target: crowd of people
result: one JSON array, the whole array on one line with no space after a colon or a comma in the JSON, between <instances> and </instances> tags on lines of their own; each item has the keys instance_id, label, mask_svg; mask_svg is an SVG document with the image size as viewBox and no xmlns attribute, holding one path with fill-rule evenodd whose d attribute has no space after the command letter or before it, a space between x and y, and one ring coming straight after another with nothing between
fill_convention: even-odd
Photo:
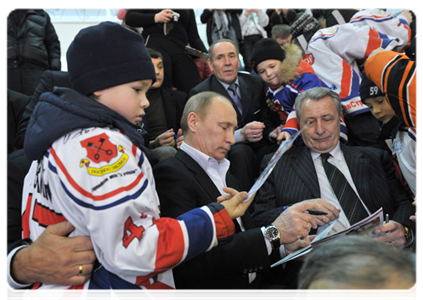
<instances>
[{"instance_id":1,"label":"crowd of people","mask_svg":"<svg viewBox=\"0 0 423 300\"><path fill-rule=\"evenodd\" d=\"M8 284L15 289L336 289L348 288L409 289L416 283L415 247L416 243L416 97L415 14L407 10L382 10L204 9L200 19L206 25L208 49L200 38L193 9L122 9L119 14L122 24L108 21L84 28L76 35L67 51L67 72L61 71L59 41L46 11L14 10L8 19ZM390 218L369 235L339 237L312 250L310 254L275 267L271 266L288 255L309 245L316 236L330 227L329 235L346 229L381 209ZM252 196L247 194L282 143L300 130L302 134L281 157L259 190Z\"/></svg>"}]
</instances>

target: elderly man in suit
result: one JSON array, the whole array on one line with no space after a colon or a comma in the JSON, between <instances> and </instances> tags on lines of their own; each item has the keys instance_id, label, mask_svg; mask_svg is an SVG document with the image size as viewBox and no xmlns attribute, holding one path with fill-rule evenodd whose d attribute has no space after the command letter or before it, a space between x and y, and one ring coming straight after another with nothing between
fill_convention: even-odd
<instances>
[{"instance_id":1,"label":"elderly man in suit","mask_svg":"<svg viewBox=\"0 0 423 300\"><path fill-rule=\"evenodd\" d=\"M158 163L153 170L161 206L161 217L175 217L193 208L202 206L203 204L215 202L218 197L225 193L224 187L239 188L238 180L228 172L230 162L225 157L230 148L235 142L233 133L237 125L236 113L230 100L215 92L202 92L190 98L185 107L180 125L184 132L184 140L176 156ZM340 213L334 206L321 200L320 204L309 202L302 202L292 206L276 217L268 227L256 228L249 213L234 221L236 232L233 242L218 247L175 268L173 272L177 289L188 289L263 288L274 282L266 280L271 263L276 261L289 252L308 244L310 237L303 240L297 240L308 235L309 229L336 219ZM319 208L328 212L327 216L311 216L303 211L312 208ZM274 231L275 237L269 237L269 231ZM285 283L278 282L279 287Z\"/></svg>"},{"instance_id":2,"label":"elderly man in suit","mask_svg":"<svg viewBox=\"0 0 423 300\"><path fill-rule=\"evenodd\" d=\"M271 134L279 124L278 115L267 107L264 89L265 87L263 82L259 76L237 71L240 67L239 53L238 48L232 40L223 39L217 41L210 46L209 53L208 63L214 74L198 85L191 90L190 95L191 96L204 91L214 91L226 97L231 100L237 115L238 128L235 132L235 142L228 154L227 157L231 163L231 173L239 180L243 190L248 190L253 184L255 179L258 175L259 166L262 158L265 154L276 150L274 141L271 140Z\"/></svg>"},{"instance_id":3,"label":"elderly man in suit","mask_svg":"<svg viewBox=\"0 0 423 300\"><path fill-rule=\"evenodd\" d=\"M256 197L254 219L256 226L262 226L268 224L288 206L305 199L316 198L322 198L341 210L340 216L332 230L337 231L344 229L373 213L382 207L384 213L389 215L391 221L375 231L378 239L398 248L402 248L412 243L413 237L414 224L408 218L415 210L412 205L412 201L396 177L390 154L383 150L370 147L348 146L339 143L339 118L341 111L341 105L339 95L327 88L312 88L299 95L296 99L295 106L297 117L301 127L307 126L302 133L305 146L294 146L283 155ZM338 194L338 188L342 183L343 195ZM267 156L263 161L263 166L268 160ZM319 227L318 232L326 227Z\"/></svg>"}]
</instances>

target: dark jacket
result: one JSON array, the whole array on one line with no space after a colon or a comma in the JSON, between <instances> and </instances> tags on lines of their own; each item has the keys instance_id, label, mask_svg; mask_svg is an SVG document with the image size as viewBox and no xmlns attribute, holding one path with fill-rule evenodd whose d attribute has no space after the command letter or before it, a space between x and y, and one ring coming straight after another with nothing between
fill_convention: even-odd
<instances>
[{"instance_id":1,"label":"dark jacket","mask_svg":"<svg viewBox=\"0 0 423 300\"><path fill-rule=\"evenodd\" d=\"M10 13L7 19L8 43L8 68L17 68L21 67L42 69L47 70L61 70L60 51L60 44L58 37L47 13L42 10L31 10L15 10Z\"/></svg>"},{"instance_id":2,"label":"dark jacket","mask_svg":"<svg viewBox=\"0 0 423 300\"><path fill-rule=\"evenodd\" d=\"M188 44L192 47L206 53L207 51L198 33L194 11L191 9L176 9L172 11L180 14L179 20L170 22L173 26L172 30L170 30L168 35L164 35L164 23L155 23L154 18L155 14L159 13L163 9L141 9L137 10L129 9L126 14L125 19L126 24L133 27L143 27L142 35L148 44L148 36L158 36L165 37L177 43L182 47L184 47Z\"/></svg>"},{"instance_id":3,"label":"dark jacket","mask_svg":"<svg viewBox=\"0 0 423 300\"><path fill-rule=\"evenodd\" d=\"M161 87L160 91L162 99L163 107L166 119L167 129L172 129L176 132L180 127L180 123L184 107L188 99L188 96L185 92ZM143 118L144 128L147 132L147 136L150 128L150 124L148 114L149 109L148 108L145 110L146 114ZM147 97L149 100L149 93L154 92L150 89L147 93ZM149 139L149 137L144 136L144 138Z\"/></svg>"},{"instance_id":4,"label":"dark jacket","mask_svg":"<svg viewBox=\"0 0 423 300\"><path fill-rule=\"evenodd\" d=\"M415 230L415 224L408 218L415 213L411 198L397 179L391 155L386 151L372 147L349 146L341 144L341 148L358 193L371 213L373 213L383 206L383 212L389 214L389 218ZM318 177L311 157L310 150L305 146L295 146L288 150L277 163L266 181L257 193L254 206L255 210L253 216L256 226L261 226L269 224L283 211L283 207L291 205L307 199L321 198ZM266 155L262 162L262 169L266 166L272 156Z\"/></svg>"},{"instance_id":5,"label":"dark jacket","mask_svg":"<svg viewBox=\"0 0 423 300\"><path fill-rule=\"evenodd\" d=\"M243 13L242 12L242 9L225 9L225 12L231 20L231 24L235 31L238 41L240 44L243 40L240 23L239 20L239 14ZM206 25L206 31L208 43L210 46L212 43L212 33L214 21L213 18L213 12L208 9L205 9L200 17L201 22Z\"/></svg>"},{"instance_id":6,"label":"dark jacket","mask_svg":"<svg viewBox=\"0 0 423 300\"><path fill-rule=\"evenodd\" d=\"M15 150L15 140L17 133L19 123L24 113L26 107L30 99L30 97L21 93L8 89L7 92L7 110L8 108L7 115L7 130L8 150L8 154Z\"/></svg>"},{"instance_id":7,"label":"dark jacket","mask_svg":"<svg viewBox=\"0 0 423 300\"><path fill-rule=\"evenodd\" d=\"M38 102L41 95L45 92L52 92L55 86L60 87L65 87L70 88L71 86L67 72L46 70L43 74L39 83L31 97L30 97L19 123L16 134L15 141L15 146L18 150L24 147L24 140L27 127L33 111L35 107Z\"/></svg>"},{"instance_id":8,"label":"dark jacket","mask_svg":"<svg viewBox=\"0 0 423 300\"><path fill-rule=\"evenodd\" d=\"M174 268L173 271L176 289L234 289L259 288L263 283L262 279L270 269L270 264L276 261L277 253L272 253L275 257L269 257L261 228L255 228L251 217L247 212L241 218L246 231L241 231L238 221L234 220L236 233L232 242L215 248ZM189 210L216 202L216 198L222 195L208 175L195 160L184 151L179 150L175 157L171 157L157 164L153 169L154 176L161 205L161 216L175 218ZM235 177L228 173L225 178L228 186L239 190L238 182ZM248 273L256 272L257 277L251 285L248 280Z\"/></svg>"}]
</instances>

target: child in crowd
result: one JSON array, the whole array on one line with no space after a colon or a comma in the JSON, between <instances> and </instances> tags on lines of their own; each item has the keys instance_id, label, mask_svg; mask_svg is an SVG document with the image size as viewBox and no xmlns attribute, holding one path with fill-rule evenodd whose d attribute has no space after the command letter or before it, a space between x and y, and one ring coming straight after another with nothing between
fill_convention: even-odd
<instances>
[{"instance_id":1,"label":"child in crowd","mask_svg":"<svg viewBox=\"0 0 423 300\"><path fill-rule=\"evenodd\" d=\"M137 125L141 121L149 104L146 93L156 79L154 68L141 35L112 22L105 22L80 30L67 51L68 71L72 89L58 88L41 96L31 118L25 140L25 153L33 162L24 182L23 201L23 237L35 241L49 225L67 220L76 228L69 236L90 236L99 265L94 271L90 280L83 285L69 288L173 288L172 267L212 248L222 242L229 241L234 232L234 226L231 218L242 216L251 201L240 203L247 198L247 193L238 193L231 189L224 190L230 194L222 197L223 204L215 203L190 211L176 219L160 218L160 205L156 190L151 166L142 149L144 142ZM36 284L33 288L60 288L49 284ZM84 265L75 266L76 273L84 274Z\"/></svg>"},{"instance_id":2,"label":"child in crowd","mask_svg":"<svg viewBox=\"0 0 423 300\"><path fill-rule=\"evenodd\" d=\"M374 117L382 123L381 131L379 139L388 140L391 147L398 175L406 189L412 192L415 197L416 189L416 128L409 127L400 122L398 118L394 116L394 111L386 98L385 93L379 89L377 85L368 78L364 71L362 74L362 81L360 85L360 95L362 103L368 106Z\"/></svg>"},{"instance_id":3,"label":"child in crowd","mask_svg":"<svg viewBox=\"0 0 423 300\"><path fill-rule=\"evenodd\" d=\"M269 38L264 38L255 44L252 54L252 65L254 69L266 83L266 90L267 101L274 111L279 113L281 125L270 134L276 139L278 144L284 140L288 139L298 131L299 127L295 113L294 105L296 97L305 90L315 87L326 87L328 86L315 75L312 67L303 58L303 53L300 47L293 43L286 43L281 47L276 40ZM341 140L347 141L347 129L341 117Z\"/></svg>"}]
</instances>

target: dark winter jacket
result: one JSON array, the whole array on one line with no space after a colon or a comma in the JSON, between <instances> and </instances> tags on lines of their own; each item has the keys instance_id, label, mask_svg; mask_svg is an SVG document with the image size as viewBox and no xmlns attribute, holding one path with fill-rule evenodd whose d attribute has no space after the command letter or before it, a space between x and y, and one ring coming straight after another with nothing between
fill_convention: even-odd
<instances>
[{"instance_id":1,"label":"dark winter jacket","mask_svg":"<svg viewBox=\"0 0 423 300\"><path fill-rule=\"evenodd\" d=\"M8 43L8 68L18 68L22 67L49 70L60 70L61 66L60 55L61 57L60 44L58 37L47 13L42 10L15 10L10 13L7 19Z\"/></svg>"}]
</instances>

